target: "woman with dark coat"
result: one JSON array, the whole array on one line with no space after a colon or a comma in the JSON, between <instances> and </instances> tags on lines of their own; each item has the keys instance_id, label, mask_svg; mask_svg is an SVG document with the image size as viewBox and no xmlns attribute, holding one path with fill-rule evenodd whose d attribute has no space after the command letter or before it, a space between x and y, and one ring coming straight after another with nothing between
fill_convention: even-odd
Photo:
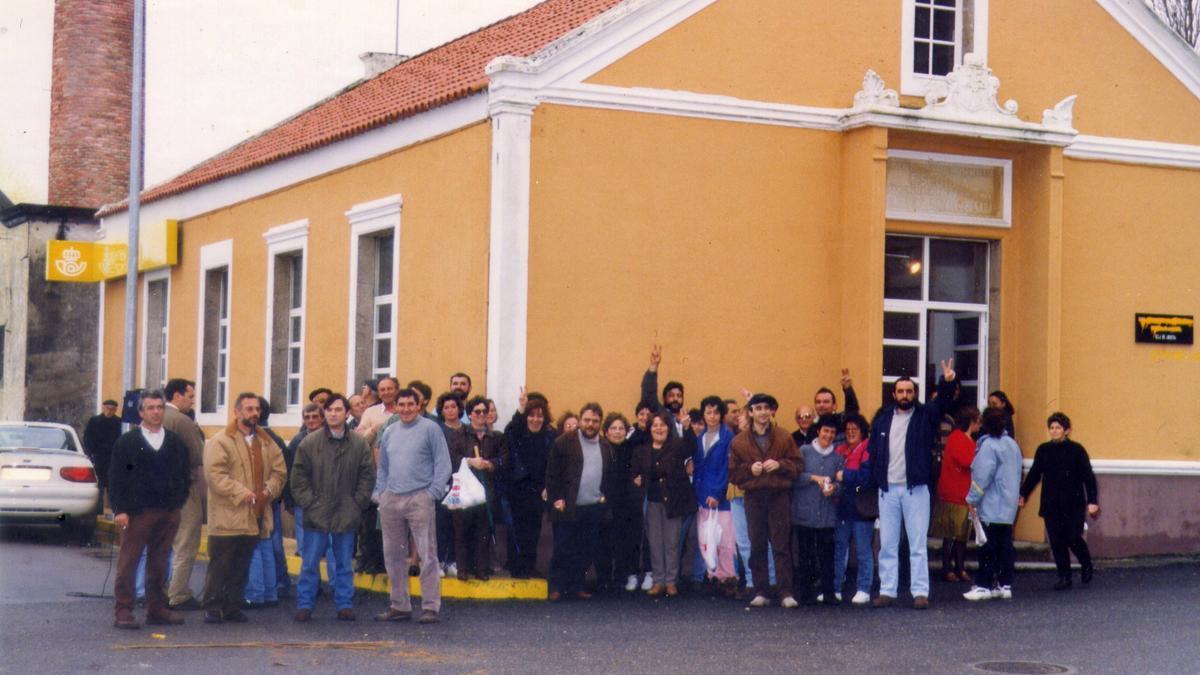
<instances>
[{"instance_id":1,"label":"woman with dark coat","mask_svg":"<svg viewBox=\"0 0 1200 675\"><path fill-rule=\"evenodd\" d=\"M626 440L629 428L629 421L620 412L610 412L602 424L602 432L613 447L613 484L615 492L611 497L612 519L601 525L601 538L595 563L599 590L617 590L623 585L626 591L636 591L640 575L640 546L643 534L642 492L633 485L631 472L635 447Z\"/></svg>"},{"instance_id":2,"label":"woman with dark coat","mask_svg":"<svg viewBox=\"0 0 1200 675\"><path fill-rule=\"evenodd\" d=\"M638 447L634 453L632 470L634 487L645 490L647 504L645 522L654 584L648 594L656 598L665 592L668 597L678 596L679 540L682 517L694 511L694 498L684 462L690 455L678 437L672 438L670 431L673 423L669 411L658 411L650 420L650 442Z\"/></svg>"},{"instance_id":3,"label":"woman with dark coat","mask_svg":"<svg viewBox=\"0 0 1200 675\"><path fill-rule=\"evenodd\" d=\"M544 505L542 494L544 489L547 459L556 435L550 425L551 415L546 398L536 395L525 396L523 390L520 407L504 430L509 445L510 463L507 479L507 494L512 511L514 545L509 548L513 555L507 566L513 578L524 579L535 575L538 544L543 522Z\"/></svg>"},{"instance_id":4,"label":"woman with dark coat","mask_svg":"<svg viewBox=\"0 0 1200 675\"><path fill-rule=\"evenodd\" d=\"M1050 440L1037 448L1032 466L1021 487L1019 505L1023 506L1039 482L1043 482L1039 513L1044 520L1050 545L1056 564L1059 579L1054 590L1069 590L1072 586L1070 559L1070 552L1074 552L1081 566L1081 579L1084 584L1090 583L1094 570L1088 547L1083 537L1085 516L1099 517L1098 492L1097 482L1087 452L1082 445L1070 439L1071 423L1069 417L1059 411L1049 416L1047 423Z\"/></svg>"}]
</instances>

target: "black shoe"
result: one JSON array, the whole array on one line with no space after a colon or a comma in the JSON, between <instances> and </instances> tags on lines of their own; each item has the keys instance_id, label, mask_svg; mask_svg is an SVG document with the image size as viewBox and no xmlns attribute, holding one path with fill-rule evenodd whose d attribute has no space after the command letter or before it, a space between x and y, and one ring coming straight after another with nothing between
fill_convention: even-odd
<instances>
[{"instance_id":1,"label":"black shoe","mask_svg":"<svg viewBox=\"0 0 1200 675\"><path fill-rule=\"evenodd\" d=\"M148 625L183 625L185 621L184 617L179 613L168 611L167 613L154 616L147 616L145 622Z\"/></svg>"},{"instance_id":2,"label":"black shoe","mask_svg":"<svg viewBox=\"0 0 1200 675\"><path fill-rule=\"evenodd\" d=\"M1094 565L1090 564L1083 567L1081 571L1081 580L1084 585L1088 584L1092 581L1094 574Z\"/></svg>"},{"instance_id":3,"label":"black shoe","mask_svg":"<svg viewBox=\"0 0 1200 675\"><path fill-rule=\"evenodd\" d=\"M375 615L374 621L381 622L397 622L410 620L412 615L411 611L404 611L392 609L389 609L382 613Z\"/></svg>"},{"instance_id":4,"label":"black shoe","mask_svg":"<svg viewBox=\"0 0 1200 675\"><path fill-rule=\"evenodd\" d=\"M213 624L221 624L224 620L220 611L213 610L209 610L205 612L204 623Z\"/></svg>"},{"instance_id":5,"label":"black shoe","mask_svg":"<svg viewBox=\"0 0 1200 675\"><path fill-rule=\"evenodd\" d=\"M1070 590L1072 587L1072 581L1070 577L1062 577L1053 585L1053 590L1057 591Z\"/></svg>"},{"instance_id":6,"label":"black shoe","mask_svg":"<svg viewBox=\"0 0 1200 675\"><path fill-rule=\"evenodd\" d=\"M202 605L193 597L189 597L188 599L180 603L171 605L168 607L173 611L197 611L202 609Z\"/></svg>"},{"instance_id":7,"label":"black shoe","mask_svg":"<svg viewBox=\"0 0 1200 675\"><path fill-rule=\"evenodd\" d=\"M259 601L246 601L244 604L244 609L249 610L259 610L267 608L267 603Z\"/></svg>"},{"instance_id":8,"label":"black shoe","mask_svg":"<svg viewBox=\"0 0 1200 675\"><path fill-rule=\"evenodd\" d=\"M233 623L247 623L248 619L247 615L238 609L237 611L222 615L225 621Z\"/></svg>"},{"instance_id":9,"label":"black shoe","mask_svg":"<svg viewBox=\"0 0 1200 675\"><path fill-rule=\"evenodd\" d=\"M131 617L123 618L114 619L113 626L119 629L132 630L140 629L140 625L136 620Z\"/></svg>"}]
</instances>

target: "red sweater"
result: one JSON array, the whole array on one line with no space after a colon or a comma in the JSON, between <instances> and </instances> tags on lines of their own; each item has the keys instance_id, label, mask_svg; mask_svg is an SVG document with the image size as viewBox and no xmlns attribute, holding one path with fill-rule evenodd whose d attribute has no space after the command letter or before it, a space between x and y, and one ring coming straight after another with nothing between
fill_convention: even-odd
<instances>
[{"instance_id":1,"label":"red sweater","mask_svg":"<svg viewBox=\"0 0 1200 675\"><path fill-rule=\"evenodd\" d=\"M944 451L941 469L937 484L937 496L940 501L964 505L966 496L970 488L971 476L971 465L975 455L976 443L964 432L956 428L949 437Z\"/></svg>"}]
</instances>

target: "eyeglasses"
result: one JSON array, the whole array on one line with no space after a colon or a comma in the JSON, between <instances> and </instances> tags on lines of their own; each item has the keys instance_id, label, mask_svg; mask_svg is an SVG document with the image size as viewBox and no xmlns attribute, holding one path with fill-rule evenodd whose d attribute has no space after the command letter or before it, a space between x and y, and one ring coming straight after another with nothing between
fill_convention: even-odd
<instances>
[{"instance_id":1,"label":"eyeglasses","mask_svg":"<svg viewBox=\"0 0 1200 675\"><path fill-rule=\"evenodd\" d=\"M475 415L486 415L488 411L485 407L484 409L475 409L471 411L470 410L470 414Z\"/></svg>"},{"instance_id":2,"label":"eyeglasses","mask_svg":"<svg viewBox=\"0 0 1200 675\"><path fill-rule=\"evenodd\" d=\"M303 415L304 419L320 419L321 415L317 413L309 413L311 414L307 414Z\"/></svg>"},{"instance_id":3,"label":"eyeglasses","mask_svg":"<svg viewBox=\"0 0 1200 675\"><path fill-rule=\"evenodd\" d=\"M797 415L796 419L805 419L803 420L813 419L815 415L809 414L800 414L802 415Z\"/></svg>"}]
</instances>

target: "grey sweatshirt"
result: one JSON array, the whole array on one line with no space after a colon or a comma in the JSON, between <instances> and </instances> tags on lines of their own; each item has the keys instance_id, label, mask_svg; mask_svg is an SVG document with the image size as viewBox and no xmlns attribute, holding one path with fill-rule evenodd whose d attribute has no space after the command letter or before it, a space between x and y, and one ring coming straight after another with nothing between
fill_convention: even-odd
<instances>
[{"instance_id":1,"label":"grey sweatshirt","mask_svg":"<svg viewBox=\"0 0 1200 675\"><path fill-rule=\"evenodd\" d=\"M844 460L831 446L826 454L817 449L815 443L802 446L801 451L804 462L804 470L793 484L792 501L792 525L814 528L834 528L837 522L837 510L835 500L840 490L840 485L836 481L836 473L844 467ZM828 476L839 488L833 495L826 497L822 494L820 486L811 480L813 475Z\"/></svg>"}]
</instances>

